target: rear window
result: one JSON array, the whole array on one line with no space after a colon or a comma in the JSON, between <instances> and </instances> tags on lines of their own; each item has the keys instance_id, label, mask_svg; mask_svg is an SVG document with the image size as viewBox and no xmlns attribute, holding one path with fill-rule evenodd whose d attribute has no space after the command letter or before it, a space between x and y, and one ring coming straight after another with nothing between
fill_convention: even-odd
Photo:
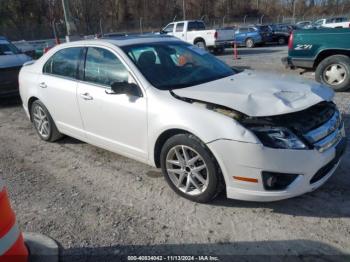
<instances>
[{"instance_id":1,"label":"rear window","mask_svg":"<svg viewBox=\"0 0 350 262\"><path fill-rule=\"evenodd\" d=\"M188 25L188 31L194 31L205 30L205 24L202 22L189 22Z\"/></svg>"},{"instance_id":2,"label":"rear window","mask_svg":"<svg viewBox=\"0 0 350 262\"><path fill-rule=\"evenodd\" d=\"M269 26L258 26L257 28L261 31L266 32L270 31L270 30Z\"/></svg>"}]
</instances>

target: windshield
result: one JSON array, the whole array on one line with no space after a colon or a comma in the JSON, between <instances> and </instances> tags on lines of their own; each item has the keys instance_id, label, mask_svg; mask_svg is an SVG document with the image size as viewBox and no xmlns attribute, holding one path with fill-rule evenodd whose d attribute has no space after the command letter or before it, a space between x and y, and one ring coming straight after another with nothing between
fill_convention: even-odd
<instances>
[{"instance_id":1,"label":"windshield","mask_svg":"<svg viewBox=\"0 0 350 262\"><path fill-rule=\"evenodd\" d=\"M15 46L12 44L7 42L7 43L2 42L2 44L0 41L0 55L9 55L18 54L20 53L16 46Z\"/></svg>"},{"instance_id":2,"label":"windshield","mask_svg":"<svg viewBox=\"0 0 350 262\"><path fill-rule=\"evenodd\" d=\"M184 88L208 82L227 77L236 73L234 70L210 54L203 50L185 43L171 43L164 42L160 43L156 43L135 45L122 47L124 51L134 63L149 82L158 89L165 90L170 90L180 88Z\"/></svg>"}]
</instances>

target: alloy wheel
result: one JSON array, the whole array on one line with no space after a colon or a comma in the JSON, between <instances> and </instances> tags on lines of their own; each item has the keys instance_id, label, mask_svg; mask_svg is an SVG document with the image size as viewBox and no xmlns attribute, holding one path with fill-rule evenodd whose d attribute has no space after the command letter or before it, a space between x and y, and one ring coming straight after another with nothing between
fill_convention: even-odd
<instances>
[{"instance_id":1,"label":"alloy wheel","mask_svg":"<svg viewBox=\"0 0 350 262\"><path fill-rule=\"evenodd\" d=\"M248 39L246 43L246 45L248 48L252 48L254 45L254 43L252 39Z\"/></svg>"},{"instance_id":2,"label":"alloy wheel","mask_svg":"<svg viewBox=\"0 0 350 262\"><path fill-rule=\"evenodd\" d=\"M41 136L46 139L49 137L51 128L50 125L49 119L44 109L39 105L35 105L33 109L33 121L36 129Z\"/></svg>"},{"instance_id":3,"label":"alloy wheel","mask_svg":"<svg viewBox=\"0 0 350 262\"><path fill-rule=\"evenodd\" d=\"M181 145L177 145L169 150L166 159L166 169L171 181L179 190L188 195L194 196L199 195L204 192L207 188L209 183L209 179L208 168L202 156L192 148L187 146Z\"/></svg>"}]
</instances>

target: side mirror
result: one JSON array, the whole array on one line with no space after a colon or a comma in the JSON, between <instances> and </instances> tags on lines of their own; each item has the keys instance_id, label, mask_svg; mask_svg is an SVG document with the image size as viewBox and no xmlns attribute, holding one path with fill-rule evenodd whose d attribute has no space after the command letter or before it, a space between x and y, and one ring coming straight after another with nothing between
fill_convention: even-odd
<instances>
[{"instance_id":1,"label":"side mirror","mask_svg":"<svg viewBox=\"0 0 350 262\"><path fill-rule=\"evenodd\" d=\"M124 82L114 82L111 86L111 88L112 92L108 92L108 94L125 94L130 96L141 97L142 97L142 93L140 89L136 84L123 81Z\"/></svg>"}]
</instances>

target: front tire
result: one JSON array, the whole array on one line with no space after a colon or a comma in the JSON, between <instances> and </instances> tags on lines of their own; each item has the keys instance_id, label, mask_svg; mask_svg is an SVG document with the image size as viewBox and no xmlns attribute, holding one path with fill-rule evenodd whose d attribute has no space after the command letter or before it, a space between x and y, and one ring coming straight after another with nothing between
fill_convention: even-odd
<instances>
[{"instance_id":1,"label":"front tire","mask_svg":"<svg viewBox=\"0 0 350 262\"><path fill-rule=\"evenodd\" d=\"M350 87L350 57L343 55L335 55L329 57L325 59L317 66L315 74L317 81L327 85L334 89L335 91L339 92L348 90Z\"/></svg>"},{"instance_id":2,"label":"front tire","mask_svg":"<svg viewBox=\"0 0 350 262\"><path fill-rule=\"evenodd\" d=\"M31 108L30 112L34 127L37 133L41 139L48 142L52 142L56 141L64 136L58 131L58 130L50 114L45 106L41 101L37 100L36 99L31 106Z\"/></svg>"},{"instance_id":3,"label":"front tire","mask_svg":"<svg viewBox=\"0 0 350 262\"><path fill-rule=\"evenodd\" d=\"M165 178L170 187L179 195L185 198L195 202L205 203L210 201L216 197L220 192L223 184L216 160L208 149L199 139L192 135L188 134L180 134L174 136L167 140L162 149L161 154L161 167Z\"/></svg>"}]
</instances>

